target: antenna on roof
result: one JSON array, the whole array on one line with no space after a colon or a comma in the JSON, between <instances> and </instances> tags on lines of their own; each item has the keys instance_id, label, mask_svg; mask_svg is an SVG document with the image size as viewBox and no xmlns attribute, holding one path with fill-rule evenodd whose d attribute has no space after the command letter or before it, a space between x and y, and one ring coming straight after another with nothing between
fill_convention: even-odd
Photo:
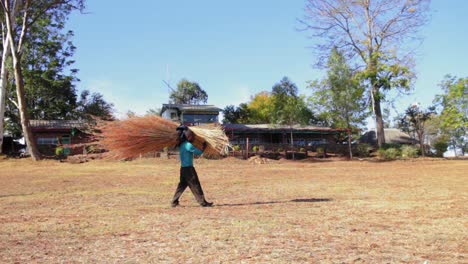
<instances>
[{"instance_id":1,"label":"antenna on roof","mask_svg":"<svg viewBox=\"0 0 468 264\"><path fill-rule=\"evenodd\" d=\"M170 77L169 66L170 65L166 64L166 78L167 80L168 81L164 80L163 81L167 87L168 89L168 94L172 94L170 93L175 92L175 90L170 84Z\"/></svg>"}]
</instances>

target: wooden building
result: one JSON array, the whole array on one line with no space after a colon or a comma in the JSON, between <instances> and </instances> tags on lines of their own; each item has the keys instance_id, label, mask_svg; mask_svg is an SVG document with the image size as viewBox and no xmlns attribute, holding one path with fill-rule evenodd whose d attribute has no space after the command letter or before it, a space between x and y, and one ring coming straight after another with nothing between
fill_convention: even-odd
<instances>
[{"instance_id":1,"label":"wooden building","mask_svg":"<svg viewBox=\"0 0 468 264\"><path fill-rule=\"evenodd\" d=\"M223 124L227 136L229 137L231 145L245 146L248 137L250 146L256 145L260 146L279 145L291 145L291 132L292 134L293 145L296 147L312 148L323 145L335 144L340 133L344 133L347 131L340 129L333 129L328 127L308 126L294 126L291 128L288 126L280 126L268 124Z\"/></svg>"},{"instance_id":2,"label":"wooden building","mask_svg":"<svg viewBox=\"0 0 468 264\"><path fill-rule=\"evenodd\" d=\"M210 124L219 122L218 116L221 109L213 105L202 105L180 104L163 104L161 111L161 116L166 119L172 120L172 121L187 125L191 125Z\"/></svg>"},{"instance_id":3,"label":"wooden building","mask_svg":"<svg viewBox=\"0 0 468 264\"><path fill-rule=\"evenodd\" d=\"M48 156L53 156L57 147L63 147L63 155L72 155L81 154L86 153L85 144L91 141L91 135L88 131L90 125L89 122L82 120L30 120L30 124L34 139L41 154Z\"/></svg>"}]
</instances>

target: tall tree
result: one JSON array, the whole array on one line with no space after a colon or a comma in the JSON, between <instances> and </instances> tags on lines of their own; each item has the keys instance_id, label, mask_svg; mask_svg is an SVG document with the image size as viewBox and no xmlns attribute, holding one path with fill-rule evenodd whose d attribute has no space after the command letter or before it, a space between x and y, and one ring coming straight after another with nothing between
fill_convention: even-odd
<instances>
[{"instance_id":1,"label":"tall tree","mask_svg":"<svg viewBox=\"0 0 468 264\"><path fill-rule=\"evenodd\" d=\"M249 123L251 114L247 104L245 103L241 103L238 107L231 105L226 106L223 110L224 120L223 118L223 123L226 124L245 124Z\"/></svg>"},{"instance_id":2,"label":"tall tree","mask_svg":"<svg viewBox=\"0 0 468 264\"><path fill-rule=\"evenodd\" d=\"M444 92L444 94L437 95L434 101L440 109L440 127L443 133L449 136L451 145L454 149L456 154L456 148L460 149L464 153L468 146L468 77L462 78L458 78L453 76L447 75L440 85Z\"/></svg>"},{"instance_id":3,"label":"tall tree","mask_svg":"<svg viewBox=\"0 0 468 264\"><path fill-rule=\"evenodd\" d=\"M208 96L205 90L202 89L198 83L190 81L186 79L182 79L177 85L177 89L172 91L169 98L172 103L179 104L197 104L206 103L208 99Z\"/></svg>"},{"instance_id":4,"label":"tall tree","mask_svg":"<svg viewBox=\"0 0 468 264\"><path fill-rule=\"evenodd\" d=\"M268 92L264 91L258 93L252 97L250 101L247 105L250 114L249 117L249 123L258 124L267 124L272 123L273 105L273 96Z\"/></svg>"},{"instance_id":5,"label":"tall tree","mask_svg":"<svg viewBox=\"0 0 468 264\"><path fill-rule=\"evenodd\" d=\"M336 46L343 52L346 57L352 58L363 70L363 79L367 84L377 128L377 136L379 147L385 142L381 103L384 98L385 91L395 87L406 89L410 88L412 75L407 66L408 60L412 57L410 52L400 55L396 51L403 53L402 43L408 39L413 40L416 32L427 20L427 12L430 0L395 0L391 1L383 0L359 0L355 1L341 0L307 0L305 19L301 21L306 25L306 29L311 31L317 41L317 50L324 53ZM319 58L319 64L327 57L322 55Z\"/></svg>"},{"instance_id":6,"label":"tall tree","mask_svg":"<svg viewBox=\"0 0 468 264\"><path fill-rule=\"evenodd\" d=\"M435 113L435 107L430 107L427 109L421 109L417 104L413 104L413 105L409 107L405 110L405 114L399 118L398 127L404 131L410 134L416 134L419 142L422 156L425 156L426 152L425 145L425 140L426 124L431 118Z\"/></svg>"},{"instance_id":7,"label":"tall tree","mask_svg":"<svg viewBox=\"0 0 468 264\"><path fill-rule=\"evenodd\" d=\"M0 5L3 15L3 23L5 26L6 38L8 39L11 52L17 97L17 103L21 119L21 125L24 137L32 159L36 160L40 159L40 154L37 148L36 143L33 139L29 122L29 116L27 112L25 93L24 80L21 57L23 50L24 43L28 41L28 32L31 27L38 19L51 13L55 13L61 16L67 16L73 10L78 9L82 10L84 7L84 0L41 0L36 1L26 0L1 0ZM19 30L16 30L14 21L21 21L21 26Z\"/></svg>"},{"instance_id":8,"label":"tall tree","mask_svg":"<svg viewBox=\"0 0 468 264\"><path fill-rule=\"evenodd\" d=\"M355 131L364 125L365 120L369 115L366 99L364 95L365 89L355 76L355 72L351 69L342 53L335 48L333 48L327 64L327 77L321 81L310 82L309 87L313 89L313 94L309 99L313 108L317 111L320 118L326 121L327 124L336 128L345 128L349 131ZM351 138L348 136L348 141L350 158L352 158L351 145Z\"/></svg>"},{"instance_id":9,"label":"tall tree","mask_svg":"<svg viewBox=\"0 0 468 264\"><path fill-rule=\"evenodd\" d=\"M97 118L98 119L109 121L114 120L114 115L113 117L114 108L113 110L114 105L106 101L105 100L102 94L96 92L91 94L89 90L84 90L81 94L78 102L78 106L76 110L76 117L80 119L92 120Z\"/></svg>"},{"instance_id":10,"label":"tall tree","mask_svg":"<svg viewBox=\"0 0 468 264\"><path fill-rule=\"evenodd\" d=\"M272 95L273 107L272 120L274 124L287 125L290 129L290 143L292 147L294 143L293 132L293 125L304 125L309 124L313 117L312 112L308 108L304 96L299 96L297 86L289 78L285 77L272 87Z\"/></svg>"}]
</instances>

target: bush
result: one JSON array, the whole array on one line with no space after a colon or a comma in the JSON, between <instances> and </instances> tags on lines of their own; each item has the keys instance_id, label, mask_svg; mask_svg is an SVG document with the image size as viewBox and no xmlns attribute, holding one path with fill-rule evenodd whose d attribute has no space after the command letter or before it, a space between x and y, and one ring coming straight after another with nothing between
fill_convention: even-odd
<instances>
[{"instance_id":1,"label":"bush","mask_svg":"<svg viewBox=\"0 0 468 264\"><path fill-rule=\"evenodd\" d=\"M64 156L64 148L60 146L58 147L56 147L55 152L55 156L59 158L63 158Z\"/></svg>"},{"instance_id":2,"label":"bush","mask_svg":"<svg viewBox=\"0 0 468 264\"><path fill-rule=\"evenodd\" d=\"M438 157L443 157L443 154L446 150L447 152L448 145L447 141L439 140L437 140L434 144L434 148L436 152L435 155Z\"/></svg>"},{"instance_id":3,"label":"bush","mask_svg":"<svg viewBox=\"0 0 468 264\"><path fill-rule=\"evenodd\" d=\"M299 152L305 152L305 148L301 147L299 150Z\"/></svg>"},{"instance_id":4,"label":"bush","mask_svg":"<svg viewBox=\"0 0 468 264\"><path fill-rule=\"evenodd\" d=\"M241 149L239 145L233 145L232 148L234 151L240 151L240 149Z\"/></svg>"},{"instance_id":5,"label":"bush","mask_svg":"<svg viewBox=\"0 0 468 264\"><path fill-rule=\"evenodd\" d=\"M252 151L257 152L258 152L259 148L258 146L253 146L252 149Z\"/></svg>"},{"instance_id":6,"label":"bush","mask_svg":"<svg viewBox=\"0 0 468 264\"><path fill-rule=\"evenodd\" d=\"M369 157L371 152L372 148L369 144L363 143L362 144L358 144L355 151L356 151L357 156L362 157Z\"/></svg>"},{"instance_id":7,"label":"bush","mask_svg":"<svg viewBox=\"0 0 468 264\"><path fill-rule=\"evenodd\" d=\"M380 148L378 151L378 156L383 159L388 160L392 160L396 159L401 156L401 153L399 149L395 148L387 148L389 149Z\"/></svg>"},{"instance_id":8,"label":"bush","mask_svg":"<svg viewBox=\"0 0 468 264\"><path fill-rule=\"evenodd\" d=\"M401 157L404 158L414 158L418 157L419 153L419 149L413 146L405 145L401 147Z\"/></svg>"},{"instance_id":9,"label":"bush","mask_svg":"<svg viewBox=\"0 0 468 264\"><path fill-rule=\"evenodd\" d=\"M402 146L401 144L393 143L384 143L381 148L385 150L392 148L400 150Z\"/></svg>"}]
</instances>

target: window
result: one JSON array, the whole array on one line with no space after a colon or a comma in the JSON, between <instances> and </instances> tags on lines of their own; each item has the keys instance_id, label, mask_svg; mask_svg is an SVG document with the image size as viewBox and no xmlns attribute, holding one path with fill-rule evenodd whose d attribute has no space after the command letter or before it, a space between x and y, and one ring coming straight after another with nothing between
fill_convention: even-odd
<instances>
[{"instance_id":1,"label":"window","mask_svg":"<svg viewBox=\"0 0 468 264\"><path fill-rule=\"evenodd\" d=\"M58 143L58 138L56 137L50 137L48 138L38 138L37 140L37 144L40 145L57 145Z\"/></svg>"}]
</instances>

